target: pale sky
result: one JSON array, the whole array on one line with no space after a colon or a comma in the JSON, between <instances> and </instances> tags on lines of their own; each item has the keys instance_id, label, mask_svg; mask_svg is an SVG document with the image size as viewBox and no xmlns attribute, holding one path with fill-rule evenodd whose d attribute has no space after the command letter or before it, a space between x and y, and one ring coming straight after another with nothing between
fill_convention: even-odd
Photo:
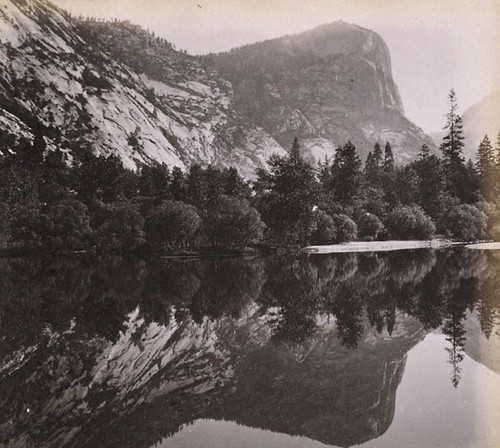
<instances>
[{"instance_id":1,"label":"pale sky","mask_svg":"<svg viewBox=\"0 0 500 448\"><path fill-rule=\"evenodd\" d=\"M52 0L57 4L76 13L99 17L127 19L153 31L191 54L199 54L227 50L233 47L307 30L321 24L342 20L374 30L384 38L390 50L394 79L400 90L407 117L427 132L440 131L444 124L447 107L447 94L451 88L455 88L461 112L490 93L500 88L500 0Z\"/></svg>"}]
</instances>

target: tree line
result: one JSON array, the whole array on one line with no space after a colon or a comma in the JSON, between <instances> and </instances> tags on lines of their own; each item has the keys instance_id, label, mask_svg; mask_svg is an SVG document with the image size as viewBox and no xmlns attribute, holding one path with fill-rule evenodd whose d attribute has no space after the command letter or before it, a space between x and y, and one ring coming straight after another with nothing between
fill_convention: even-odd
<instances>
[{"instance_id":1,"label":"tree line","mask_svg":"<svg viewBox=\"0 0 500 448\"><path fill-rule=\"evenodd\" d=\"M442 158L432 154L426 145L422 146L418 159L404 166L396 166L390 142L375 145L363 165L351 141L337 148L334 157L315 167L305 160L297 137L286 156L271 155L267 169L257 169L255 182L250 183L241 178L235 168L193 165L185 172L159 164L143 166L135 173L124 168L117 156L98 157L86 152L79 160L68 163L69 154L60 149L48 149L43 129L36 130L33 142L23 137L15 141L4 136L0 140L0 244L3 249L24 250L48 250L58 252L84 251L107 252L142 251L154 253L174 253L197 250L238 250L261 243L277 247L299 247L309 244L328 244L354 240L399 239L426 239L438 235L461 240L500 239L500 133L495 149L486 136L478 148L477 163L465 162L462 153L464 147L461 118L457 112L456 96L453 91L449 95L450 107L441 148Z\"/></svg>"}]
</instances>

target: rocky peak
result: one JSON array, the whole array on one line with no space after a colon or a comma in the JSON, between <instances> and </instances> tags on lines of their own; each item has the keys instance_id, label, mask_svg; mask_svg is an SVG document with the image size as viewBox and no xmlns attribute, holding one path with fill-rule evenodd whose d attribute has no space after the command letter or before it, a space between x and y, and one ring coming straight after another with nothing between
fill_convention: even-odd
<instances>
[{"instance_id":1,"label":"rocky peak","mask_svg":"<svg viewBox=\"0 0 500 448\"><path fill-rule=\"evenodd\" d=\"M345 144L349 139L355 143L363 158L378 140L381 144L390 141L395 152L396 160L401 163L411 160L418 152L423 143L435 147L422 130L405 118L401 97L392 77L390 55L387 46L381 37L374 32L345 22L335 22L292 36L288 36L238 48L215 56L216 67L232 82L239 111L262 126L284 146L297 135L313 157L320 160L331 155L336 146Z\"/></svg>"}]
</instances>

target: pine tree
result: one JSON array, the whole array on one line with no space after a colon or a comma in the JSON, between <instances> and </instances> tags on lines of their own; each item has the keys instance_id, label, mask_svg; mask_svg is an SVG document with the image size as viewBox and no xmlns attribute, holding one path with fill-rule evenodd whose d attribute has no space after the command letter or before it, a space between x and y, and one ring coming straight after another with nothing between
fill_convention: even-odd
<instances>
[{"instance_id":1,"label":"pine tree","mask_svg":"<svg viewBox=\"0 0 500 448\"><path fill-rule=\"evenodd\" d=\"M485 135L478 148L476 168L479 179L481 192L483 197L488 200L494 199L496 195L496 175L495 156L493 148L487 135Z\"/></svg>"},{"instance_id":2,"label":"pine tree","mask_svg":"<svg viewBox=\"0 0 500 448\"><path fill-rule=\"evenodd\" d=\"M464 161L462 156L462 152L464 145L462 131L462 117L457 113L458 109L457 101L455 91L452 89L449 94L448 98L450 103L450 109L446 117L447 120L444 128L447 132L442 141L440 148L443 153L447 165L450 166L453 171L455 171L457 166L463 165Z\"/></svg>"},{"instance_id":3,"label":"pine tree","mask_svg":"<svg viewBox=\"0 0 500 448\"><path fill-rule=\"evenodd\" d=\"M499 130L497 137L496 145L495 149L496 161L497 169L498 167L500 172L500 132Z\"/></svg>"},{"instance_id":4,"label":"pine tree","mask_svg":"<svg viewBox=\"0 0 500 448\"><path fill-rule=\"evenodd\" d=\"M372 152L370 151L367 156L367 158L365 164L365 173L367 177L370 177L372 173L376 170L377 166L376 165L374 156Z\"/></svg>"},{"instance_id":5,"label":"pine tree","mask_svg":"<svg viewBox=\"0 0 500 448\"><path fill-rule=\"evenodd\" d=\"M384 163L383 167L385 172L390 172L394 171L394 158L391 146L388 140L385 146Z\"/></svg>"},{"instance_id":6,"label":"pine tree","mask_svg":"<svg viewBox=\"0 0 500 448\"><path fill-rule=\"evenodd\" d=\"M329 188L333 195L334 200L343 206L348 206L352 205L361 185L361 161L357 155L356 148L349 140L345 146L337 148L333 164L330 169L331 179Z\"/></svg>"},{"instance_id":7,"label":"pine tree","mask_svg":"<svg viewBox=\"0 0 500 448\"><path fill-rule=\"evenodd\" d=\"M487 135L486 134L479 146L477 154L477 161L476 168L481 180L485 179L486 177L490 175L495 165L495 158L492 145Z\"/></svg>"},{"instance_id":8,"label":"pine tree","mask_svg":"<svg viewBox=\"0 0 500 448\"><path fill-rule=\"evenodd\" d=\"M293 160L298 160L301 158L300 149L300 145L296 136L293 141L290 153L290 159Z\"/></svg>"},{"instance_id":9,"label":"pine tree","mask_svg":"<svg viewBox=\"0 0 500 448\"><path fill-rule=\"evenodd\" d=\"M382 163L382 150L380 145L377 141L375 145L374 144L373 157L373 161L376 168L377 168L381 167Z\"/></svg>"},{"instance_id":10,"label":"pine tree","mask_svg":"<svg viewBox=\"0 0 500 448\"><path fill-rule=\"evenodd\" d=\"M278 241L290 244L296 243L302 245L307 243L314 226L314 213L313 208L316 204L318 188L315 171L311 165L304 161L300 154L300 146L296 138L288 156L281 157L274 155L268 160L269 172L261 169L258 173L258 185L266 186L257 194L258 209L268 227L272 236Z\"/></svg>"},{"instance_id":11,"label":"pine tree","mask_svg":"<svg viewBox=\"0 0 500 448\"><path fill-rule=\"evenodd\" d=\"M421 160L425 160L430 156L430 152L429 147L425 144L423 144L421 148L420 157Z\"/></svg>"}]
</instances>

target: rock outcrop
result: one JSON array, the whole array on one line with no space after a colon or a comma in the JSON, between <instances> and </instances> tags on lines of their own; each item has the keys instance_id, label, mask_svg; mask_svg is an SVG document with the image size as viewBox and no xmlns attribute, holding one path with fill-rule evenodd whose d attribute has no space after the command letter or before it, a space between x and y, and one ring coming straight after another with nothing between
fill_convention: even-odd
<instances>
[{"instance_id":1,"label":"rock outcrop","mask_svg":"<svg viewBox=\"0 0 500 448\"><path fill-rule=\"evenodd\" d=\"M345 144L349 139L355 144L361 156L365 157L377 141L384 145L387 140L392 144L397 163L407 162L415 157L424 142L434 149L434 145L425 134L405 117L400 95L392 77L391 64L389 51L383 39L375 32L343 22L336 22L296 35L284 37L235 49L214 56L217 68L232 82L238 108L242 113L264 128L285 147L297 135L311 156L320 162L325 156L331 156L336 146Z\"/></svg>"},{"instance_id":2,"label":"rock outcrop","mask_svg":"<svg viewBox=\"0 0 500 448\"><path fill-rule=\"evenodd\" d=\"M174 50L172 45L133 25L121 22L94 22L78 20L44 0L5 0L0 5L0 123L9 122L2 128L2 151L8 150L16 118L33 133L43 133L45 137L78 158L85 150L104 155L117 154L126 166L133 169L142 164L162 163L183 168L195 163L237 167L245 177L252 177L256 167L264 166L272 152L285 153L279 144L262 129L246 122L234 111L231 84L196 58Z\"/></svg>"}]
</instances>

